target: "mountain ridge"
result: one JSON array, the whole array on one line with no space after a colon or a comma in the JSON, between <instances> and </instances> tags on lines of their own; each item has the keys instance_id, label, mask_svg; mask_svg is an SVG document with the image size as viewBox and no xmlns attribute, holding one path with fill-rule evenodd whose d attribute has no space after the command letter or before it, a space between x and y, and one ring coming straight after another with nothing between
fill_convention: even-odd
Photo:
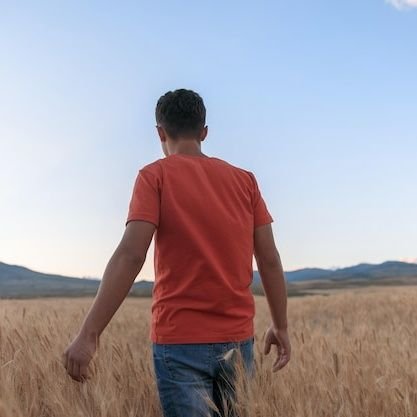
<instances>
[{"instance_id":1,"label":"mountain ridge","mask_svg":"<svg viewBox=\"0 0 417 417\"><path fill-rule=\"evenodd\" d=\"M74 296L95 295L100 283L99 278L82 278L39 272L23 266L0 262L0 298L24 298L50 296ZM417 264L399 261L386 261L380 264L362 263L351 266L334 269L314 268L303 268L298 270L285 272L286 281L290 287L302 283L309 283L312 288L316 282L325 282L328 287L334 284L346 283L350 285L355 282L361 285L375 283L382 284L388 280L394 281L397 279L404 283L404 279L417 278ZM135 296L152 296L153 280L140 280L133 284L129 294ZM251 287L254 294L263 294L262 280L259 271L254 270Z\"/></svg>"}]
</instances>

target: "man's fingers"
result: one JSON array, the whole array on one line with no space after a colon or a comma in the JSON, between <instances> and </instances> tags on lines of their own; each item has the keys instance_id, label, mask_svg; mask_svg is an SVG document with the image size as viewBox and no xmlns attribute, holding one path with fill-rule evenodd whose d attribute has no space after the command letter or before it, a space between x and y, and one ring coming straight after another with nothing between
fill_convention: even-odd
<instances>
[{"instance_id":1,"label":"man's fingers","mask_svg":"<svg viewBox=\"0 0 417 417\"><path fill-rule=\"evenodd\" d=\"M267 333L266 339L265 337L264 350L264 354L266 355L270 352L271 346L271 339Z\"/></svg>"},{"instance_id":2,"label":"man's fingers","mask_svg":"<svg viewBox=\"0 0 417 417\"><path fill-rule=\"evenodd\" d=\"M278 365L278 370L282 369L285 365L286 366L289 361L290 358L289 355L284 355L280 360L279 364Z\"/></svg>"},{"instance_id":3,"label":"man's fingers","mask_svg":"<svg viewBox=\"0 0 417 417\"><path fill-rule=\"evenodd\" d=\"M73 361L69 358L68 357L67 364L67 369L66 367L68 375L70 375L72 378L73 372Z\"/></svg>"},{"instance_id":4,"label":"man's fingers","mask_svg":"<svg viewBox=\"0 0 417 417\"><path fill-rule=\"evenodd\" d=\"M61 356L61 360L62 364L66 370L67 368L67 357L66 353L63 353Z\"/></svg>"},{"instance_id":5,"label":"man's fingers","mask_svg":"<svg viewBox=\"0 0 417 417\"><path fill-rule=\"evenodd\" d=\"M281 357L280 350L280 346L278 345L276 345L276 355L277 355L274 361L272 367L274 371L278 365Z\"/></svg>"},{"instance_id":6,"label":"man's fingers","mask_svg":"<svg viewBox=\"0 0 417 417\"><path fill-rule=\"evenodd\" d=\"M72 359L69 360L68 373L73 379L78 380L79 370L79 366L77 362Z\"/></svg>"},{"instance_id":7,"label":"man's fingers","mask_svg":"<svg viewBox=\"0 0 417 417\"><path fill-rule=\"evenodd\" d=\"M89 379L88 369L88 365L82 364L80 367L80 377L82 381Z\"/></svg>"},{"instance_id":8,"label":"man's fingers","mask_svg":"<svg viewBox=\"0 0 417 417\"><path fill-rule=\"evenodd\" d=\"M270 340L268 339L265 340L264 349L264 354L266 355L270 352L271 344Z\"/></svg>"},{"instance_id":9,"label":"man's fingers","mask_svg":"<svg viewBox=\"0 0 417 417\"><path fill-rule=\"evenodd\" d=\"M272 368L273 372L275 372L281 369L288 363L290 359L290 355L289 350L288 350L282 346L277 346L277 357L273 364Z\"/></svg>"},{"instance_id":10,"label":"man's fingers","mask_svg":"<svg viewBox=\"0 0 417 417\"><path fill-rule=\"evenodd\" d=\"M283 365L283 357L280 357L279 359L278 357L274 363L272 368L273 372L275 372L281 369Z\"/></svg>"},{"instance_id":11,"label":"man's fingers","mask_svg":"<svg viewBox=\"0 0 417 417\"><path fill-rule=\"evenodd\" d=\"M75 380L80 381L80 366L78 361L73 361L73 375L72 375Z\"/></svg>"},{"instance_id":12,"label":"man's fingers","mask_svg":"<svg viewBox=\"0 0 417 417\"><path fill-rule=\"evenodd\" d=\"M286 354L281 357L278 363L277 371L278 370L279 370L286 366L290 359L290 356Z\"/></svg>"},{"instance_id":13,"label":"man's fingers","mask_svg":"<svg viewBox=\"0 0 417 417\"><path fill-rule=\"evenodd\" d=\"M90 378L90 376L88 370L88 364L81 364L77 361L68 357L68 355L62 355L62 362L67 371L68 375L75 380L80 381L78 382L83 382Z\"/></svg>"}]
</instances>

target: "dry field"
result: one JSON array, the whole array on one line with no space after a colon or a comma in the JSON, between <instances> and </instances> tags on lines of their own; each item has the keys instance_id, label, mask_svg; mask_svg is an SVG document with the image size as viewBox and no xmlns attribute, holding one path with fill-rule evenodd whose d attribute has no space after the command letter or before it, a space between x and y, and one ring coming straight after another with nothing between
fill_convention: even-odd
<instances>
[{"instance_id":1,"label":"dry field","mask_svg":"<svg viewBox=\"0 0 417 417\"><path fill-rule=\"evenodd\" d=\"M240 400L243 408L242 416L286 416L333 416L371 417L417 416L417 287L387 287L344 291L327 295L315 295L289 299L289 321L293 352L292 359L286 368L277 373L270 372L275 350L265 357L262 353L264 332L269 322L267 303L263 297L256 297L255 344L256 377L250 381L250 394ZM66 374L61 362L61 354L76 332L91 302L92 298L66 299L16 300L0 300L0 417L52 417L75 416L126 417L130 416L151 417L161 416L154 377L149 337L150 299L127 298L101 337L99 353L92 362L93 378L83 385L74 381Z\"/></svg>"}]
</instances>

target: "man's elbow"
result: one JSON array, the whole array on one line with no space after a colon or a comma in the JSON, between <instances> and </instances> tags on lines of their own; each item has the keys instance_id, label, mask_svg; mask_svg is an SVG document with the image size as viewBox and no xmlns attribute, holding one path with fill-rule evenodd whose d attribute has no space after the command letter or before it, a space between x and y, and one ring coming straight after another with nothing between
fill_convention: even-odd
<instances>
[{"instance_id":1,"label":"man's elbow","mask_svg":"<svg viewBox=\"0 0 417 417\"><path fill-rule=\"evenodd\" d=\"M269 252L270 253L260 254L255 254L255 257L257 264L259 270L264 269L275 269L280 267L281 265L281 261L280 256L278 250L274 250Z\"/></svg>"},{"instance_id":2,"label":"man's elbow","mask_svg":"<svg viewBox=\"0 0 417 417\"><path fill-rule=\"evenodd\" d=\"M119 247L116 252L117 256L121 261L125 263L130 264L137 266L141 266L145 262L146 256L146 254L138 253L139 252L134 252L130 250L126 250L126 248L120 247Z\"/></svg>"}]
</instances>

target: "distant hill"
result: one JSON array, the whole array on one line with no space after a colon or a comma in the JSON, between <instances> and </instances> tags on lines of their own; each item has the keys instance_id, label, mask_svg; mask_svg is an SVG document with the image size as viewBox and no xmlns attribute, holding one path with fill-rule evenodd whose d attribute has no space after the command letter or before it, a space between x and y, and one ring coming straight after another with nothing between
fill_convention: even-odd
<instances>
[{"instance_id":1,"label":"distant hill","mask_svg":"<svg viewBox=\"0 0 417 417\"><path fill-rule=\"evenodd\" d=\"M353 266L331 270L329 269L307 268L294 271L285 272L286 280L288 284L288 290L289 294L299 295L301 293L307 293L312 290L318 289L347 288L370 285L396 285L417 284L417 264L397 261L387 261L380 264L373 264L363 263ZM263 294L263 289L260 275L258 271L254 271L252 286L254 294Z\"/></svg>"},{"instance_id":2,"label":"distant hill","mask_svg":"<svg viewBox=\"0 0 417 417\"><path fill-rule=\"evenodd\" d=\"M307 268L289 272L285 272L286 280L290 282L317 280L344 280L371 279L409 277L417 277L417 264L395 261L387 261L380 264L371 264L363 263L353 266L333 270L313 268ZM260 276L258 271L254 271L254 281L260 281Z\"/></svg>"},{"instance_id":3,"label":"distant hill","mask_svg":"<svg viewBox=\"0 0 417 417\"><path fill-rule=\"evenodd\" d=\"M22 298L52 296L88 296L95 295L100 283L100 279L93 279L81 278L52 274L41 273L21 266L8 264L0 262L0 298ZM153 282L143 280L133 284L130 294L138 296L152 296Z\"/></svg>"},{"instance_id":4,"label":"distant hill","mask_svg":"<svg viewBox=\"0 0 417 417\"><path fill-rule=\"evenodd\" d=\"M89 279L83 279L59 275L49 274L34 271L22 266L8 264L0 262L0 297L34 297L48 295L52 296L57 295L90 295L95 294L99 284L99 280Z\"/></svg>"},{"instance_id":5,"label":"distant hill","mask_svg":"<svg viewBox=\"0 0 417 417\"><path fill-rule=\"evenodd\" d=\"M316 280L340 280L365 279L397 278L410 277L417 277L417 264L395 261L386 261L386 262L379 264L362 263L354 266L336 269L335 270L317 269L302 269L290 272L286 272L286 277L289 282L297 281Z\"/></svg>"},{"instance_id":6,"label":"distant hill","mask_svg":"<svg viewBox=\"0 0 417 417\"><path fill-rule=\"evenodd\" d=\"M381 264L368 264L364 263L349 267L332 270L315 268L306 268L294 271L284 272L288 285L289 293L299 294L301 287L304 291L316 288L327 288L376 284L391 284L396 281L401 284L414 282L417 277L417 264L394 261L388 261ZM21 266L8 264L0 262L0 298L26 298L50 296L88 296L95 295L101 282L97 279L80 278L37 272ZM130 295L148 297L152 296L153 282L142 280L133 284ZM254 271L251 288L254 294L263 294L262 280L258 271Z\"/></svg>"}]
</instances>

